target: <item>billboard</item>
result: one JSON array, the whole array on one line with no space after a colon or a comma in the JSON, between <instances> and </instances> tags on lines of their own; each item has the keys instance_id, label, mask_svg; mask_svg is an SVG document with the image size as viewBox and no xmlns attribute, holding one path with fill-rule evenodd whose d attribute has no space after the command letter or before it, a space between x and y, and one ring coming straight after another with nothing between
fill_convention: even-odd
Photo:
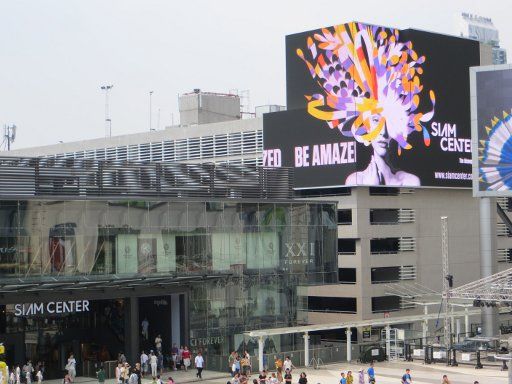
<instances>
[{"instance_id":1,"label":"billboard","mask_svg":"<svg viewBox=\"0 0 512 384\"><path fill-rule=\"evenodd\" d=\"M512 69L512 65L501 65L497 66L486 66L471 69L471 83L473 158L478 159L473 165L473 192L475 196L512 196Z\"/></svg>"},{"instance_id":2,"label":"billboard","mask_svg":"<svg viewBox=\"0 0 512 384\"><path fill-rule=\"evenodd\" d=\"M469 85L469 67L479 65L479 42L410 29L401 30L353 22L292 35L286 37L287 99L288 111L264 115L264 142L263 165L268 166L285 166L295 168L295 187L299 189L344 186L450 187L457 188L471 188L471 153Z\"/></svg>"}]
</instances>

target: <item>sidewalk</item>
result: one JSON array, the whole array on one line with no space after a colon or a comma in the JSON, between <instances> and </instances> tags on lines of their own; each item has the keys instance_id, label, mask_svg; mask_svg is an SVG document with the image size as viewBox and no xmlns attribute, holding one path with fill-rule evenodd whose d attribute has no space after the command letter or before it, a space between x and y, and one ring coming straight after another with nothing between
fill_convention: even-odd
<instances>
[{"instance_id":1,"label":"sidewalk","mask_svg":"<svg viewBox=\"0 0 512 384\"><path fill-rule=\"evenodd\" d=\"M476 379L481 383L506 384L508 372L501 372L498 368L488 367L480 370L476 370L470 366L448 367L441 364L427 365L418 362L414 363L399 362L387 363L375 363L376 378L378 384L398 384L406 368L410 368L414 384L440 384L443 374L447 374L453 384L472 384ZM358 383L357 374L360 368L367 369L368 365L340 363L323 366L319 369L305 368L298 368L293 371L293 384L297 383L300 372L306 372L309 384L338 384L340 377L340 373L351 369L355 377L354 383ZM195 378L196 369L185 371L165 372L162 377L164 384L171 375L177 384L205 381L209 384L225 384L232 378L225 373L213 371L203 371L203 381ZM77 377L74 384L97 383L94 378ZM62 380L48 380L43 384L62 384ZM252 379L257 378L258 373L253 373L248 383L252 384ZM151 384L151 379L143 379L143 384ZM113 379L108 379L105 384L115 384Z\"/></svg>"}]
</instances>

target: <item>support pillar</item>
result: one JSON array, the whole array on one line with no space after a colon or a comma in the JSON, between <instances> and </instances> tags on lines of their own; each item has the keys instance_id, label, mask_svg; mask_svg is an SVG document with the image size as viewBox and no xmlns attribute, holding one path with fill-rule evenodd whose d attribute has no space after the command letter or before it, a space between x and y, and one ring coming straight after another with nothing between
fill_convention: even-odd
<instances>
[{"instance_id":1,"label":"support pillar","mask_svg":"<svg viewBox=\"0 0 512 384\"><path fill-rule=\"evenodd\" d=\"M125 323L125 327L129 330L129 334L127 339L125 339L125 344L128 349L127 354L128 361L135 362L133 361L138 361L139 352L139 302L137 297L129 297L129 313L128 324Z\"/></svg>"},{"instance_id":2,"label":"support pillar","mask_svg":"<svg viewBox=\"0 0 512 384\"><path fill-rule=\"evenodd\" d=\"M304 340L304 357L305 367L308 367L310 362L310 357L309 353L310 345L310 338L308 332L305 332L303 336Z\"/></svg>"},{"instance_id":3,"label":"support pillar","mask_svg":"<svg viewBox=\"0 0 512 384\"><path fill-rule=\"evenodd\" d=\"M347 343L346 348L347 346L347 362L349 362L350 363L352 359L351 350L351 337L352 333L350 328L347 328L346 333L346 337Z\"/></svg>"},{"instance_id":4,"label":"support pillar","mask_svg":"<svg viewBox=\"0 0 512 384\"><path fill-rule=\"evenodd\" d=\"M389 324L385 326L386 344L386 353L388 361L389 362L391 358L391 328Z\"/></svg>"},{"instance_id":5,"label":"support pillar","mask_svg":"<svg viewBox=\"0 0 512 384\"><path fill-rule=\"evenodd\" d=\"M425 304L424 309L425 319L422 324L423 325L422 332L423 345L426 345L427 343L428 324L427 316L428 314L428 306L426 305Z\"/></svg>"},{"instance_id":6,"label":"support pillar","mask_svg":"<svg viewBox=\"0 0 512 384\"><path fill-rule=\"evenodd\" d=\"M465 314L464 318L465 324L465 336L468 337L470 336L470 332L469 315L469 309L467 306L465 309Z\"/></svg>"},{"instance_id":7,"label":"support pillar","mask_svg":"<svg viewBox=\"0 0 512 384\"><path fill-rule=\"evenodd\" d=\"M492 198L485 197L480 199L479 203L480 219L480 236L481 270L481 279L490 276L495 272L494 266L495 262L494 257L496 250L496 200ZM497 324L497 312L496 308L488 307L482 307L482 331L484 336L493 337L498 333Z\"/></svg>"},{"instance_id":8,"label":"support pillar","mask_svg":"<svg viewBox=\"0 0 512 384\"><path fill-rule=\"evenodd\" d=\"M508 384L512 384L512 367L509 367L508 372ZM508 363L511 364L512 364L512 363Z\"/></svg>"},{"instance_id":9,"label":"support pillar","mask_svg":"<svg viewBox=\"0 0 512 384\"><path fill-rule=\"evenodd\" d=\"M456 334L455 338L456 342L459 342L459 336L461 332L461 320L462 319L458 318L456 320Z\"/></svg>"},{"instance_id":10,"label":"support pillar","mask_svg":"<svg viewBox=\"0 0 512 384\"><path fill-rule=\"evenodd\" d=\"M258 339L258 354L259 366L259 370L260 372L264 370L264 364L263 360L264 354L263 355L264 344L264 340L263 336L259 336Z\"/></svg>"}]
</instances>

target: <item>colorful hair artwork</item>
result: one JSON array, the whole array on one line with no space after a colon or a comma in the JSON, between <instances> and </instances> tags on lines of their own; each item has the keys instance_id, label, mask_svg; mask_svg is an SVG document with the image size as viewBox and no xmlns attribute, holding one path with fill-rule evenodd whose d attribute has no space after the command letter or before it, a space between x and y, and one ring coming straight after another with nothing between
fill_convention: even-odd
<instances>
[{"instance_id":1,"label":"colorful hair artwork","mask_svg":"<svg viewBox=\"0 0 512 384\"><path fill-rule=\"evenodd\" d=\"M344 136L354 138L359 142L368 145L377 138L385 125L390 137L398 143L398 153L412 147L407 140L409 135L414 131L422 132L425 145L430 146L430 136L424 124L433 118L434 113L435 97L433 90L429 92L432 108L430 112L424 113L417 111L423 86L420 82L420 76L423 72L421 65L426 61L424 56L419 57L413 49L411 41L405 42L399 41L399 30L391 29L352 22L348 24L339 25L308 37L307 42L310 59L301 49L297 49L297 54L305 63L312 77L323 90L323 94L306 95L308 113L316 118L327 122L329 128L338 128ZM378 115L378 123L370 123Z\"/></svg>"},{"instance_id":2,"label":"colorful hair artwork","mask_svg":"<svg viewBox=\"0 0 512 384\"><path fill-rule=\"evenodd\" d=\"M487 140L480 140L479 152L480 172L480 181L488 184L487 190L500 191L512 189L512 116L504 111L502 119L495 117L491 120L491 127L485 127L488 136Z\"/></svg>"}]
</instances>

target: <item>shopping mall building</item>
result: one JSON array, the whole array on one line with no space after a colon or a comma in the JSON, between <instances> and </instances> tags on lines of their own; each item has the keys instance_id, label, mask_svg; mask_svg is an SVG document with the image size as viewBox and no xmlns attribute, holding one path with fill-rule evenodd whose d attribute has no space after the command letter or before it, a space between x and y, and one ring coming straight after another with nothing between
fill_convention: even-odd
<instances>
[{"instance_id":1,"label":"shopping mall building","mask_svg":"<svg viewBox=\"0 0 512 384\"><path fill-rule=\"evenodd\" d=\"M147 313L152 337L158 319L149 314L157 307L173 320L163 340L205 345L220 355L241 344L243 329L280 327L289 324L316 324L377 319L437 312L440 305L422 306L421 293L440 293L443 281L441 253L441 216L448 216L450 270L456 287L481 277L479 201L471 194L469 67L492 63L492 48L476 41L410 29L403 31L354 23L287 36L287 106L258 106L253 118L241 118L240 98L236 95L217 94L196 90L179 98L180 124L156 131L15 150L3 156L34 156L60 164L91 161L146 162L150 164L211 164L249 168L262 165L281 171L294 168L293 192L282 199L265 188L270 204L261 196L227 195L214 204L207 193L194 202L183 198L162 201L154 196L124 200L121 195L80 200L80 193L66 201L40 201L34 196L16 201L6 217L40 228L30 232L40 248L13 246L6 240L3 257L12 277L27 279L35 267L46 280L57 277L56 288L35 285L20 292L2 293L9 301L6 311L14 311L16 302L34 303L36 292L90 300L91 311L80 314L88 328L117 314L138 318L130 323L133 332ZM375 172L375 181L368 182L366 168L384 144L360 133L374 129L369 117L350 115L355 109L344 102L374 105L387 96L404 102L396 108L398 118L382 110L388 121L409 122L399 130L387 123L387 157L393 159L392 173L403 175L408 182L387 182L383 172ZM495 272L512 264L512 237L504 222L492 211L497 251L491 265ZM68 267L55 267L50 254L58 244L58 254L69 252L76 265L69 270L83 270L102 283L81 281L72 289L59 285L61 279L69 279ZM349 39L336 47L358 46L361 52L356 58L350 50L333 55L318 44L319 40ZM9 314L6 326L53 327L53 320L23 320ZM402 323L409 337L421 337L421 322ZM152 264L141 271L140 256L148 249L156 255ZM398 51L400 56L381 57L371 64L368 59L372 40L376 56ZM294 348L286 336L271 341L279 349ZM365 336L378 337L379 329L359 331L352 336L364 341ZM25 240L25 228L5 230L5 240L15 232ZM374 94L385 79L400 80ZM479 316L472 316L469 332L482 322ZM507 199L498 199L505 213L512 209ZM436 335L434 320L429 322L430 336ZM155 281L133 274L150 272ZM136 350L118 341L117 349ZM39 336L33 331L27 351ZM120 179L114 172L108 176L110 183ZM317 149L330 149L315 158ZM162 271L172 271L171 276L159 276ZM322 337L344 337L336 332ZM24 256L30 250L37 261ZM21 268L17 260L27 260Z\"/></svg>"},{"instance_id":2,"label":"shopping mall building","mask_svg":"<svg viewBox=\"0 0 512 384\"><path fill-rule=\"evenodd\" d=\"M8 363L21 363L28 359L45 362L48 378L59 376L71 350L79 362L79 375L94 362L114 360L122 350L132 362L137 360L141 350L155 349L154 339L159 333L163 340L163 350L167 357L173 343L190 346L193 352L200 350L208 354L209 369L224 369L219 365L231 350L247 348L253 355L258 342L244 337L244 331L298 325L297 288L313 284L334 283L337 279L335 203L292 200L291 170L258 170L233 166L122 163L98 161L15 158L0 158L0 186L4 192L0 204L0 245L1 303L0 339L6 346ZM281 337L266 341L266 350L294 349L294 337ZM149 325L147 335L142 326L145 319Z\"/></svg>"}]
</instances>

